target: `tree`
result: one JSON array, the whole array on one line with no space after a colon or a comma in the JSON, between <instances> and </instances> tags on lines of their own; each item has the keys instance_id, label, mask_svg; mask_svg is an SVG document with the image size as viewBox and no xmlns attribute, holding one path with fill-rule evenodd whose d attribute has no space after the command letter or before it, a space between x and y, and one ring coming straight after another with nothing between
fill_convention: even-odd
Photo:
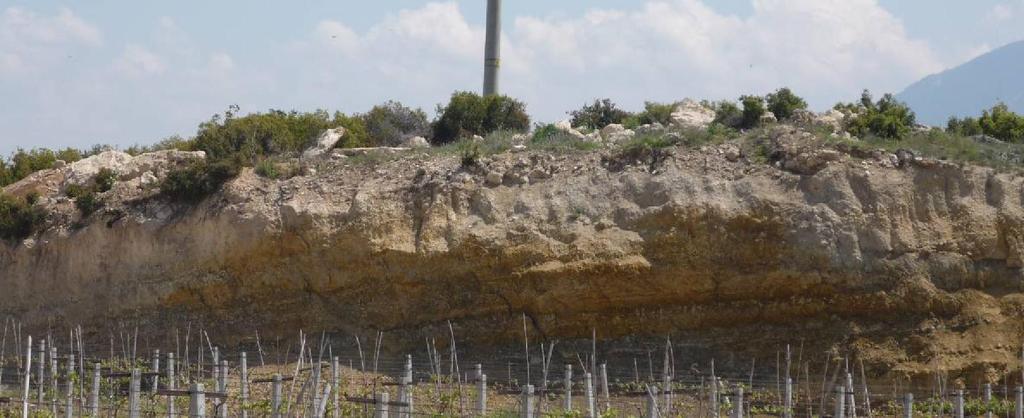
<instances>
[{"instance_id":1,"label":"tree","mask_svg":"<svg viewBox=\"0 0 1024 418\"><path fill-rule=\"evenodd\" d=\"M484 97L472 92L455 92L447 105L439 105L437 109L438 119L434 122L432 142L436 144L446 144L459 139L476 135L484 136L490 133L503 130L525 132L529 130L530 119L525 110L525 105L521 102L506 96L494 95Z\"/></svg>"},{"instance_id":2,"label":"tree","mask_svg":"<svg viewBox=\"0 0 1024 418\"><path fill-rule=\"evenodd\" d=\"M629 112L620 109L608 98L604 99L595 100L592 104L583 106L581 109L569 112L572 126L593 129L601 129L611 124L621 124L630 116Z\"/></svg>"},{"instance_id":3,"label":"tree","mask_svg":"<svg viewBox=\"0 0 1024 418\"><path fill-rule=\"evenodd\" d=\"M781 88L774 93L768 94L766 98L768 110L774 114L779 121L790 119L797 110L803 110L807 108L807 103L800 97L796 95L788 88Z\"/></svg>"},{"instance_id":4,"label":"tree","mask_svg":"<svg viewBox=\"0 0 1024 418\"><path fill-rule=\"evenodd\" d=\"M743 107L741 123L741 127L747 129L757 127L760 123L761 117L765 115L766 111L764 98L752 95L745 95L740 98Z\"/></svg>"},{"instance_id":5,"label":"tree","mask_svg":"<svg viewBox=\"0 0 1024 418\"><path fill-rule=\"evenodd\" d=\"M1008 106L1003 103L999 103L991 109L984 111L978 122L984 134L1006 141L1017 142L1024 140L1024 118L1009 110Z\"/></svg>"},{"instance_id":6,"label":"tree","mask_svg":"<svg viewBox=\"0 0 1024 418\"><path fill-rule=\"evenodd\" d=\"M863 137L870 134L889 139L903 139L916 124L916 115L906 104L899 101L891 94L887 94L874 103L871 93L866 90L862 94L860 104L837 104L835 108L853 115L846 120L846 130L852 134Z\"/></svg>"},{"instance_id":7,"label":"tree","mask_svg":"<svg viewBox=\"0 0 1024 418\"><path fill-rule=\"evenodd\" d=\"M405 140L411 137L429 135L430 127L426 113L419 109L412 109L404 106L398 101L389 101L383 104L375 106L366 114L362 118L370 139L374 145L385 146L398 146Z\"/></svg>"}]
</instances>

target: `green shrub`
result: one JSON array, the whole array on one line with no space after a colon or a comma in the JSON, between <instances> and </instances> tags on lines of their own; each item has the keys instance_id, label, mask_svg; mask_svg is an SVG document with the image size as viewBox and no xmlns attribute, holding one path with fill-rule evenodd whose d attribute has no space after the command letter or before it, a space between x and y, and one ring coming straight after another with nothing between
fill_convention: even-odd
<instances>
[{"instance_id":1,"label":"green shrub","mask_svg":"<svg viewBox=\"0 0 1024 418\"><path fill-rule=\"evenodd\" d=\"M0 193L0 239L11 241L12 240L21 240L27 238L35 233L41 228L45 221L46 213L41 209L34 206L26 201L15 198L6 194Z\"/></svg>"},{"instance_id":2,"label":"green shrub","mask_svg":"<svg viewBox=\"0 0 1024 418\"><path fill-rule=\"evenodd\" d=\"M984 133L978 119L971 117L966 117L962 119L959 119L955 117L951 117L947 123L946 131L951 134L962 136L973 136L980 135Z\"/></svg>"},{"instance_id":3,"label":"green shrub","mask_svg":"<svg viewBox=\"0 0 1024 418\"><path fill-rule=\"evenodd\" d=\"M222 115L216 115L208 121L201 124L195 140L195 148L206 152L209 159L216 160L238 157L250 165L265 156L287 153L298 153L313 145L323 131L334 127L331 119L327 112L322 110L310 113L288 112L273 110L266 113L257 113L241 117L237 117L238 107L232 107Z\"/></svg>"},{"instance_id":4,"label":"green shrub","mask_svg":"<svg viewBox=\"0 0 1024 418\"><path fill-rule=\"evenodd\" d=\"M743 107L740 127L747 129L757 127L760 123L761 117L765 115L766 111L764 98L758 96L746 95L740 98Z\"/></svg>"},{"instance_id":5,"label":"green shrub","mask_svg":"<svg viewBox=\"0 0 1024 418\"><path fill-rule=\"evenodd\" d=\"M845 111L854 115L846 119L846 130L852 134L862 137L872 134L882 138L899 139L906 137L916 124L916 115L907 105L895 99L893 95L887 94L876 102L872 102L872 97L869 91L865 90L862 95L860 104L837 104L835 109Z\"/></svg>"},{"instance_id":6,"label":"green shrub","mask_svg":"<svg viewBox=\"0 0 1024 418\"><path fill-rule=\"evenodd\" d=\"M715 103L705 103L706 106L715 110L716 116L712 123L712 126L718 125L733 129L739 128L743 121L743 114L740 108L732 101L723 101Z\"/></svg>"},{"instance_id":7,"label":"green shrub","mask_svg":"<svg viewBox=\"0 0 1024 418\"><path fill-rule=\"evenodd\" d=\"M676 105L674 104L667 103L645 102L645 109L637 115L640 125L651 124L657 123L667 127L673 121L671 116L675 109Z\"/></svg>"},{"instance_id":8,"label":"green shrub","mask_svg":"<svg viewBox=\"0 0 1024 418\"><path fill-rule=\"evenodd\" d=\"M1024 141L1024 116L1019 115L1009 110L1007 105L1001 103L988 110L984 111L978 122L979 127L984 134L1009 142L1020 142Z\"/></svg>"},{"instance_id":9,"label":"green shrub","mask_svg":"<svg viewBox=\"0 0 1024 418\"><path fill-rule=\"evenodd\" d=\"M535 127L532 138L532 142L541 142L546 141L558 135L565 134L553 124L545 124L541 125L539 124Z\"/></svg>"},{"instance_id":10,"label":"green shrub","mask_svg":"<svg viewBox=\"0 0 1024 418\"><path fill-rule=\"evenodd\" d=\"M65 195L72 199L76 199L90 192L86 187L79 185L75 184L71 184L65 187Z\"/></svg>"},{"instance_id":11,"label":"green shrub","mask_svg":"<svg viewBox=\"0 0 1024 418\"><path fill-rule=\"evenodd\" d=\"M240 163L236 160L227 160L215 161L197 160L186 167L170 171L161 185L161 193L173 200L191 203L197 203L219 190L228 181L237 176L240 170Z\"/></svg>"},{"instance_id":12,"label":"green shrub","mask_svg":"<svg viewBox=\"0 0 1024 418\"><path fill-rule=\"evenodd\" d=\"M101 168L96 175L94 180L97 192L106 192L112 189L117 179L117 174L112 170L108 168Z\"/></svg>"},{"instance_id":13,"label":"green shrub","mask_svg":"<svg viewBox=\"0 0 1024 418\"><path fill-rule=\"evenodd\" d=\"M458 145L461 163L462 167L469 167L477 164L482 154L481 148L478 142L471 140L463 140Z\"/></svg>"},{"instance_id":14,"label":"green shrub","mask_svg":"<svg viewBox=\"0 0 1024 418\"><path fill-rule=\"evenodd\" d=\"M375 106L366 114L362 116L372 144L378 146L388 146L392 147L399 146L407 138L418 136L429 136L430 128L426 113L419 109L412 109L404 106L398 101L389 101L381 105Z\"/></svg>"},{"instance_id":15,"label":"green shrub","mask_svg":"<svg viewBox=\"0 0 1024 418\"><path fill-rule=\"evenodd\" d=\"M371 141L363 118L356 116L347 116L340 112L336 112L333 119L333 125L345 128L345 135L335 144L335 148L352 148L365 147L369 145Z\"/></svg>"},{"instance_id":16,"label":"green shrub","mask_svg":"<svg viewBox=\"0 0 1024 418\"><path fill-rule=\"evenodd\" d=\"M807 104L805 100L795 94L788 88L782 88L766 96L767 107L768 111L772 112L779 121L787 120L792 117L795 111L807 109Z\"/></svg>"},{"instance_id":17,"label":"green shrub","mask_svg":"<svg viewBox=\"0 0 1024 418\"><path fill-rule=\"evenodd\" d=\"M572 126L593 129L601 129L611 124L622 124L626 119L630 117L630 113L620 109L609 99L600 99L594 101L592 104L583 106L581 109L569 112Z\"/></svg>"},{"instance_id":18,"label":"green shrub","mask_svg":"<svg viewBox=\"0 0 1024 418\"><path fill-rule=\"evenodd\" d=\"M76 207L80 212L83 217L88 217L94 213L104 205L102 203L93 191L86 191L86 192L76 197L75 202Z\"/></svg>"},{"instance_id":19,"label":"green shrub","mask_svg":"<svg viewBox=\"0 0 1024 418\"><path fill-rule=\"evenodd\" d=\"M445 144L475 135L485 136L493 132L505 130L519 132L526 132L529 128L530 120L525 111L525 105L521 102L506 96L491 96L483 97L473 92L456 92L446 106L438 106L437 112L439 116L433 125L433 144Z\"/></svg>"},{"instance_id":20,"label":"green shrub","mask_svg":"<svg viewBox=\"0 0 1024 418\"><path fill-rule=\"evenodd\" d=\"M281 174L276 165L273 161L269 160L263 160L256 164L254 172L259 176L271 179L277 179L281 177Z\"/></svg>"}]
</instances>

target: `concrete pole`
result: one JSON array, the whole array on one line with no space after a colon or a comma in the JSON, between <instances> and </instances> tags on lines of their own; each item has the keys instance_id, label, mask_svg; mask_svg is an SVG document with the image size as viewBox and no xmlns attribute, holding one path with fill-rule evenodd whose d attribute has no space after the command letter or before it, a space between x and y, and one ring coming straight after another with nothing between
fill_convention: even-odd
<instances>
[{"instance_id":1,"label":"concrete pole","mask_svg":"<svg viewBox=\"0 0 1024 418\"><path fill-rule=\"evenodd\" d=\"M41 406L44 400L45 376L45 358L47 353L45 340L41 340L39 344L39 357L37 373L38 377L37 393L38 403Z\"/></svg>"},{"instance_id":2,"label":"concrete pole","mask_svg":"<svg viewBox=\"0 0 1024 418\"><path fill-rule=\"evenodd\" d=\"M964 394L963 390L957 390L955 394L953 418L964 418Z\"/></svg>"},{"instance_id":3,"label":"concrete pole","mask_svg":"<svg viewBox=\"0 0 1024 418\"><path fill-rule=\"evenodd\" d=\"M608 381L608 377L606 363L603 363L600 365L601 391L605 404L604 407L604 411L608 411L610 408L610 395Z\"/></svg>"},{"instance_id":4,"label":"concrete pole","mask_svg":"<svg viewBox=\"0 0 1024 418\"><path fill-rule=\"evenodd\" d=\"M271 410L271 418L281 418L281 406L282 384L282 376L279 374L274 374L272 378L272 387Z\"/></svg>"},{"instance_id":5,"label":"concrete pole","mask_svg":"<svg viewBox=\"0 0 1024 418\"><path fill-rule=\"evenodd\" d=\"M249 394L248 372L247 365L247 354L243 351L240 355L240 360L241 374L240 379L241 413L241 418L248 418Z\"/></svg>"},{"instance_id":6,"label":"concrete pole","mask_svg":"<svg viewBox=\"0 0 1024 418\"><path fill-rule=\"evenodd\" d=\"M1024 387L1018 386L1015 390L1016 399L1015 404L1015 418L1024 418Z\"/></svg>"},{"instance_id":7,"label":"concrete pole","mask_svg":"<svg viewBox=\"0 0 1024 418\"><path fill-rule=\"evenodd\" d=\"M733 418L745 418L744 409L744 391L742 385L736 385L736 402L733 413ZM842 416L838 414L838 418L842 418Z\"/></svg>"},{"instance_id":8,"label":"concrete pole","mask_svg":"<svg viewBox=\"0 0 1024 418\"><path fill-rule=\"evenodd\" d=\"M913 418L913 406L914 398L912 393L906 393L904 401L904 418Z\"/></svg>"},{"instance_id":9,"label":"concrete pole","mask_svg":"<svg viewBox=\"0 0 1024 418\"><path fill-rule=\"evenodd\" d=\"M189 418L205 418L205 389L203 383L193 383L190 388L190 399Z\"/></svg>"},{"instance_id":10,"label":"concrete pole","mask_svg":"<svg viewBox=\"0 0 1024 418\"><path fill-rule=\"evenodd\" d=\"M74 386L73 375L75 372L75 358L74 354L68 354L68 363L66 389L66 403L65 418L73 418L73 408Z\"/></svg>"},{"instance_id":11,"label":"concrete pole","mask_svg":"<svg viewBox=\"0 0 1024 418\"><path fill-rule=\"evenodd\" d=\"M792 378L786 378L785 385L785 394L783 414L783 418L793 418L793 409L792 400L793 396L792 385Z\"/></svg>"},{"instance_id":12,"label":"concrete pole","mask_svg":"<svg viewBox=\"0 0 1024 418\"><path fill-rule=\"evenodd\" d=\"M219 375L220 382L218 392L223 393L228 393L228 364L227 360L220 360ZM228 414L228 398L223 398L219 400L216 412L217 418L227 418Z\"/></svg>"},{"instance_id":13,"label":"concrete pole","mask_svg":"<svg viewBox=\"0 0 1024 418\"><path fill-rule=\"evenodd\" d=\"M842 385L837 385L836 388L835 411L834 418L844 418L846 410L845 405L846 398L845 389Z\"/></svg>"},{"instance_id":14,"label":"concrete pole","mask_svg":"<svg viewBox=\"0 0 1024 418\"><path fill-rule=\"evenodd\" d=\"M91 416L95 417L99 417L99 406L101 385L100 387L101 379L101 364L97 362L94 366L92 382L92 390L90 396L90 404Z\"/></svg>"},{"instance_id":15,"label":"concrete pole","mask_svg":"<svg viewBox=\"0 0 1024 418\"><path fill-rule=\"evenodd\" d=\"M565 412L568 413L572 410L572 365L567 364L565 368L564 386L565 390L564 409Z\"/></svg>"},{"instance_id":16,"label":"concrete pole","mask_svg":"<svg viewBox=\"0 0 1024 418\"><path fill-rule=\"evenodd\" d=\"M151 393L155 396L159 388L159 383L160 361L160 350L156 349L158 350L154 350L151 362L151 370L154 374L151 381Z\"/></svg>"},{"instance_id":17,"label":"concrete pole","mask_svg":"<svg viewBox=\"0 0 1024 418\"><path fill-rule=\"evenodd\" d=\"M648 389L646 400L646 414L643 418L659 418L659 413L657 404L657 400L652 390Z\"/></svg>"},{"instance_id":18,"label":"concrete pole","mask_svg":"<svg viewBox=\"0 0 1024 418\"><path fill-rule=\"evenodd\" d=\"M487 416L487 379L486 375L482 374L478 378L477 382L478 386L478 402L477 409L480 416Z\"/></svg>"},{"instance_id":19,"label":"concrete pole","mask_svg":"<svg viewBox=\"0 0 1024 418\"><path fill-rule=\"evenodd\" d=\"M175 377L175 354L172 352L167 353L166 385L168 389L174 390L176 388ZM174 396L168 396L167 399L168 404L167 408L168 414L168 418L175 418L176 416Z\"/></svg>"},{"instance_id":20,"label":"concrete pole","mask_svg":"<svg viewBox=\"0 0 1024 418\"><path fill-rule=\"evenodd\" d=\"M27 348L24 366L25 367L24 378L24 384L22 398L22 418L29 418L29 403L30 383L32 363L32 336L27 336Z\"/></svg>"},{"instance_id":21,"label":"concrete pole","mask_svg":"<svg viewBox=\"0 0 1024 418\"><path fill-rule=\"evenodd\" d=\"M335 355L332 359L332 418L340 418L339 391L340 393L340 378L339 357Z\"/></svg>"},{"instance_id":22,"label":"concrete pole","mask_svg":"<svg viewBox=\"0 0 1024 418\"><path fill-rule=\"evenodd\" d=\"M521 418L534 418L534 386L529 384L523 387L522 400L522 405Z\"/></svg>"},{"instance_id":23,"label":"concrete pole","mask_svg":"<svg viewBox=\"0 0 1024 418\"><path fill-rule=\"evenodd\" d=\"M487 96L499 94L499 78L501 47L501 0L488 0L485 54L485 73L484 80L483 95Z\"/></svg>"},{"instance_id":24,"label":"concrete pole","mask_svg":"<svg viewBox=\"0 0 1024 418\"><path fill-rule=\"evenodd\" d=\"M986 406L986 411L985 418L993 418L993 414L990 410L988 406L992 400L992 388L990 383L986 383L984 386L984 399Z\"/></svg>"},{"instance_id":25,"label":"concrete pole","mask_svg":"<svg viewBox=\"0 0 1024 418\"><path fill-rule=\"evenodd\" d=\"M58 395L59 391L58 386L58 373L57 369L58 365L57 356L57 348L53 345L51 345L50 364L50 378L51 416L56 417L57 413Z\"/></svg>"},{"instance_id":26,"label":"concrete pole","mask_svg":"<svg viewBox=\"0 0 1024 418\"><path fill-rule=\"evenodd\" d=\"M129 418L140 418L140 397L139 397L141 378L139 369L132 369L129 385Z\"/></svg>"},{"instance_id":27,"label":"concrete pole","mask_svg":"<svg viewBox=\"0 0 1024 418\"><path fill-rule=\"evenodd\" d=\"M375 416L377 418L388 418L389 412L389 408L390 396L388 392L381 392L377 397L377 406Z\"/></svg>"},{"instance_id":28,"label":"concrete pole","mask_svg":"<svg viewBox=\"0 0 1024 418\"><path fill-rule=\"evenodd\" d=\"M588 372L585 375L585 388L586 400L587 404L586 417L589 418L594 418L598 415L596 414L595 401L594 390L593 383L592 374Z\"/></svg>"}]
</instances>

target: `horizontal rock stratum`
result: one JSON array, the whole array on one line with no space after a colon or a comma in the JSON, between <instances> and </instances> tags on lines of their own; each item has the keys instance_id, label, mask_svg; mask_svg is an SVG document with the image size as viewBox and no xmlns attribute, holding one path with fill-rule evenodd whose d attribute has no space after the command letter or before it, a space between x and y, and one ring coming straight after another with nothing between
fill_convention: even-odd
<instances>
[{"instance_id":1,"label":"horizontal rock stratum","mask_svg":"<svg viewBox=\"0 0 1024 418\"><path fill-rule=\"evenodd\" d=\"M764 134L767 162L757 162L749 148L733 144L634 151L611 149L557 153L528 149L485 157L475 166L461 167L459 156L401 149L377 158L330 155L309 163L315 173L280 181L262 178L247 169L220 192L195 207L166 201L140 179L163 176L164 167L124 173L99 212L82 221L60 192L74 165L38 174L6 189L10 193L41 192L51 213L50 228L37 237L0 248L0 310L20 317L32 326L80 323L100 328L123 318L180 326L190 320L241 338L257 327L266 335L290 335L299 328L349 331L384 330L420 345L424 336L453 321L462 336L480 345L514 343L521 338L523 312L537 334L552 338L589 337L593 328L605 339L674 334L679 339L740 351L775 350L780 343L803 344L816 356L829 349L850 350L880 371L1016 369L1024 321L1021 267L1024 263L1024 178L984 168L876 152L858 156L800 145L801 132L782 127ZM177 164L173 153L165 155L165 165Z\"/></svg>"}]
</instances>

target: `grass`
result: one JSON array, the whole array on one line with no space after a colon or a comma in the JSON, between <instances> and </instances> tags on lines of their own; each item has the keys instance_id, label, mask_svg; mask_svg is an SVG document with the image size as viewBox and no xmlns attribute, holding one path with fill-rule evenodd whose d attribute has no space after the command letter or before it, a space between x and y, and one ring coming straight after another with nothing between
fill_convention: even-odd
<instances>
[{"instance_id":1,"label":"grass","mask_svg":"<svg viewBox=\"0 0 1024 418\"><path fill-rule=\"evenodd\" d=\"M1006 143L982 143L971 138L948 133L937 129L931 131L914 133L901 140L890 139L873 136L866 137L859 141L832 137L826 141L833 145L841 145L855 150L866 151L877 149L893 152L902 149L910 150L919 156L954 162L967 163L1004 170L1019 169L1024 161L1024 144Z\"/></svg>"}]
</instances>

